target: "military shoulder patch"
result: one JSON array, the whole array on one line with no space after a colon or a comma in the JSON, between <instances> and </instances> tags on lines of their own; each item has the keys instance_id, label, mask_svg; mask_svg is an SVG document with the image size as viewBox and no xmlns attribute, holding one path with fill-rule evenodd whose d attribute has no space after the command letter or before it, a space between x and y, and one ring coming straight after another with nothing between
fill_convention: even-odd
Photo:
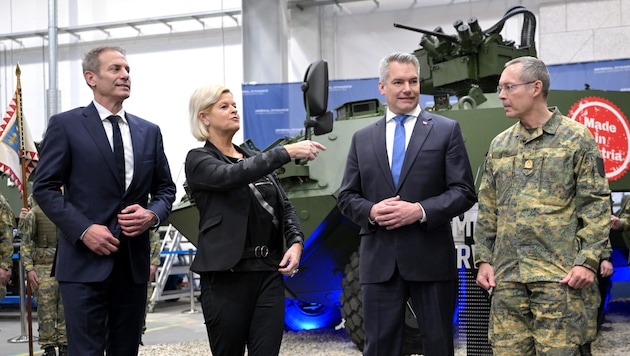
<instances>
[{"instance_id":1,"label":"military shoulder patch","mask_svg":"<svg viewBox=\"0 0 630 356\"><path fill-rule=\"evenodd\" d=\"M605 177L606 173L605 172L604 162L602 158L601 157L597 157L596 160L597 170L601 177Z\"/></svg>"}]
</instances>

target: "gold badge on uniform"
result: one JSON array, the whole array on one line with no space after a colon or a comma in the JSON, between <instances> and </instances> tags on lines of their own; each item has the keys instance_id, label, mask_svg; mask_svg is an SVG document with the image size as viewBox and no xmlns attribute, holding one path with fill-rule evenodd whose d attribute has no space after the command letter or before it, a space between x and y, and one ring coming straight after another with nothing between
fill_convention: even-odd
<instances>
[{"instance_id":1,"label":"gold badge on uniform","mask_svg":"<svg viewBox=\"0 0 630 356\"><path fill-rule=\"evenodd\" d=\"M533 167L533 161L531 159L527 159L529 160L526 160L524 164L524 168L528 169L532 169Z\"/></svg>"}]
</instances>

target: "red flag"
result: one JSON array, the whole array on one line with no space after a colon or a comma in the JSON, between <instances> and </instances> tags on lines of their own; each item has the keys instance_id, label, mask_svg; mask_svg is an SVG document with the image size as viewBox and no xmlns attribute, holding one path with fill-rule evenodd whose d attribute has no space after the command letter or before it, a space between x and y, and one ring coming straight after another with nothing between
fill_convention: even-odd
<instances>
[{"instance_id":1,"label":"red flag","mask_svg":"<svg viewBox=\"0 0 630 356\"><path fill-rule=\"evenodd\" d=\"M22 179L22 171L21 164L23 159L26 172L26 180L31 175L39 159L39 156L26 121L18 117L18 104L21 100L20 95L20 90L16 89L15 93L3 118L0 124L0 172L7 174L16 185L23 196L24 189ZM20 149L20 145L23 149L23 157L19 155ZM18 118L20 122L18 125Z\"/></svg>"}]
</instances>

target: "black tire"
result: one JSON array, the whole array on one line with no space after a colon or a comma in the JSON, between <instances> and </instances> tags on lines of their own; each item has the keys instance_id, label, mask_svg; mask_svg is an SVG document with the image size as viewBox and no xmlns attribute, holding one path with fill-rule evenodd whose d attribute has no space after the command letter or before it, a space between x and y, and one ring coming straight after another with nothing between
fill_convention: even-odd
<instances>
[{"instance_id":1,"label":"black tire","mask_svg":"<svg viewBox=\"0 0 630 356\"><path fill-rule=\"evenodd\" d=\"M341 315L345 322L345 328L354 344L363 352L365 341L365 333L363 327L362 295L361 288L359 281L359 251L352 253L349 261L344 270L344 277L342 281L342 291L340 299L342 305L341 310ZM411 303L408 301L403 334L403 356L423 353L420 331L415 317L411 308Z\"/></svg>"}]
</instances>

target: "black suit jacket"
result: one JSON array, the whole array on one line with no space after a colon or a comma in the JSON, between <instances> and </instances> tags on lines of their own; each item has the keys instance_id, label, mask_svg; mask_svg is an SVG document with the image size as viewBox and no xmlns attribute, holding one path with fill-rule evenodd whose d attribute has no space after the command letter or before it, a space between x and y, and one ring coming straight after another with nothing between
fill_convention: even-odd
<instances>
[{"instance_id":1,"label":"black suit jacket","mask_svg":"<svg viewBox=\"0 0 630 356\"><path fill-rule=\"evenodd\" d=\"M158 126L131 114L126 114L132 140L134 155L134 176L126 192L116 177L117 170L114 156L96 107L92 103L86 107L77 108L51 117L44 137L34 181L33 194L41 208L60 230L54 273L58 281L75 282L97 282L105 280L111 273L115 259L114 254L100 257L89 249L78 239L91 224L101 224L107 226L115 237L119 237L121 232L117 222L117 214L126 206L138 204L156 213L161 222L169 216L176 191L164 151L161 133ZM149 276L149 231L138 236L120 240L129 244L128 249L132 275L135 283L147 283ZM63 196L59 190L62 186L66 188Z\"/></svg>"},{"instance_id":2,"label":"black suit jacket","mask_svg":"<svg viewBox=\"0 0 630 356\"><path fill-rule=\"evenodd\" d=\"M338 198L338 205L341 212L361 227L360 266L360 279L362 283L375 283L388 281L397 265L403 279L414 281L429 281L452 280L457 278L456 257L450 222L452 218L468 210L476 201L472 173L460 128L457 122L441 116L421 111L410 138L400 176L398 189L394 186L386 148L385 118L356 132L353 137ZM393 230L389 230L370 224L368 219L371 206L380 201L398 195L407 202L419 202L425 210L427 220L423 224L419 222Z\"/></svg>"},{"instance_id":3,"label":"black suit jacket","mask_svg":"<svg viewBox=\"0 0 630 356\"><path fill-rule=\"evenodd\" d=\"M235 165L211 143L206 141L205 147L193 149L188 153L185 165L186 181L200 215L198 249L191 269L198 273L212 271L223 271L233 267L241 259L245 246L249 212L252 202L249 184L266 175L276 188L282 204L280 211L276 211L282 233L287 247L304 240L295 209L288 199L280 184L272 173L292 159L284 148L275 149L262 153L258 153L245 149L240 149L246 159Z\"/></svg>"}]
</instances>

